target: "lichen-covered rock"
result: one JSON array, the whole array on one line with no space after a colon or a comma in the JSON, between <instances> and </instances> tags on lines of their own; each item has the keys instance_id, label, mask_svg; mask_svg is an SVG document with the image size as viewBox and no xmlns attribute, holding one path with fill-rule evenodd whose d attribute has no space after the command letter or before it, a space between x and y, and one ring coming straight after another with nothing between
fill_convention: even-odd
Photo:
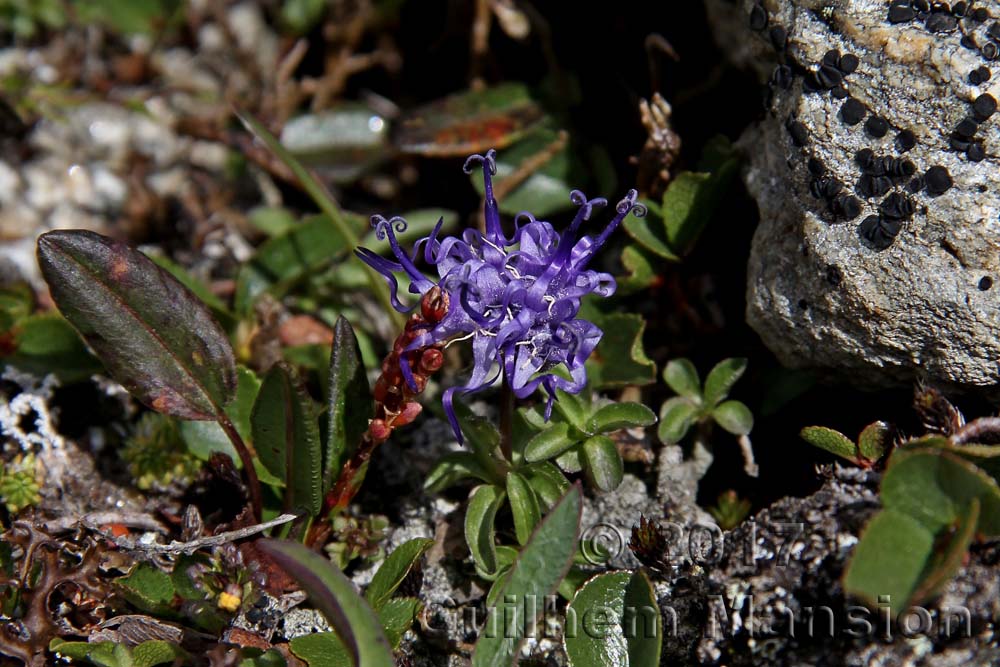
<instances>
[{"instance_id":1,"label":"lichen-covered rock","mask_svg":"<svg viewBox=\"0 0 1000 667\"><path fill-rule=\"evenodd\" d=\"M748 272L747 319L769 347L789 366L832 369L858 383L881 384L922 376L947 385L986 386L1000 383L1000 138L1000 92L1000 3L993 1L939 3L874 0L710 0L710 12L720 23L718 33L741 45L732 56L751 60L770 88L767 116L742 138L750 162L745 182L760 206L761 222L754 238ZM742 40L732 40L737 19L743 30Z\"/></svg>"}]
</instances>

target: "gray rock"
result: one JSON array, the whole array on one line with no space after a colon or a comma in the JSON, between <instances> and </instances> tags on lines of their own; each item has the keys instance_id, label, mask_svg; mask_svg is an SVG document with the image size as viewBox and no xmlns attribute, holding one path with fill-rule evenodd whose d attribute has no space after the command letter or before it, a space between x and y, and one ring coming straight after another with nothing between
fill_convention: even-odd
<instances>
[{"instance_id":1,"label":"gray rock","mask_svg":"<svg viewBox=\"0 0 1000 667\"><path fill-rule=\"evenodd\" d=\"M807 498L784 498L724 535L724 553L721 558L684 566L668 573L660 573L655 583L665 624L662 665L714 665L746 666L762 664L827 666L908 665L994 665L999 654L994 636L998 607L998 583L994 572L998 549L974 548L969 562L934 605L927 605L932 631L904 637L897 625L886 632L884 616L865 610L844 595L840 580L861 529L878 508L877 473L837 467L821 489ZM961 626L955 615L950 635L943 631L945 618L960 608L968 608L971 624Z\"/></svg>"},{"instance_id":2,"label":"gray rock","mask_svg":"<svg viewBox=\"0 0 1000 667\"><path fill-rule=\"evenodd\" d=\"M979 163L949 145L958 123L974 115L973 101L983 94L1000 99L1000 70L977 49L962 46L963 33L969 44L986 45L993 19L981 23L967 17L954 24L942 13L894 24L888 21L889 3L882 0L765 0L769 27L756 33L749 28L752 0L733 3L711 0L709 10L734 57L749 62L768 79L779 63L789 66L790 87L775 85L767 116L740 140L750 159L745 181L762 214L748 268L747 320L785 365L833 370L855 382L874 385L909 381L918 375L947 385L986 386L1000 382L1000 256L997 250L1000 227L1000 112L968 128L985 150ZM909 175L879 182L876 196L860 180L866 175L855 156L867 147L878 157L910 160L918 177L933 167L946 168L954 185L939 195L925 187L909 191ZM860 58L856 71L843 77L845 91L865 106L864 119L853 126L845 122L841 109L845 103L826 90L808 91L809 79L835 80L842 75L830 70L814 75L829 49ZM914 210L885 249L865 238L863 220L879 213L885 198L904 197ZM832 211L830 198L811 194L810 157L822 161L827 177L842 184L841 194L858 198L856 217ZM775 49L770 31L780 26L789 36L783 53ZM916 146L903 153L896 136L905 129L914 132ZM992 65L995 72L990 80L973 85L969 73ZM865 126L875 116L888 123L883 136L878 124ZM788 123L801 135L797 147Z\"/></svg>"}]
</instances>

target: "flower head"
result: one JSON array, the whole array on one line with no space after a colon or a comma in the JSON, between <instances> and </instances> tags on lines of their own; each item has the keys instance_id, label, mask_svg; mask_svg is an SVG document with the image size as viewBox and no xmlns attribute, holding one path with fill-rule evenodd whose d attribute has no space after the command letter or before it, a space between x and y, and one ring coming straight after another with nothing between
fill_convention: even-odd
<instances>
[{"instance_id":1,"label":"flower head","mask_svg":"<svg viewBox=\"0 0 1000 667\"><path fill-rule=\"evenodd\" d=\"M401 249L394 234L406 230L405 219L372 216L372 224L380 240L388 239L395 261L384 258L364 247L357 250L358 256L387 279L394 307L404 313L412 310L399 301L396 273L405 273L409 280L409 292L422 295L438 285L448 305L445 315L413 338L406 350L414 351L431 344L472 338L474 365L466 385L447 389L443 396L445 411L458 439L462 440L453 404L456 392L471 393L492 385L503 374L517 398L525 398L541 387L549 394L545 418L550 416L556 389L577 394L586 384L585 362L603 334L592 322L577 318L583 296L593 293L606 297L614 293L617 284L610 274L587 269L587 264L629 212L642 217L646 209L636 202L637 192L632 189L616 206L616 215L596 237L580 234L581 227L595 212L608 204L604 198L588 199L580 190L571 191L570 199L579 208L570 226L559 234L549 222L537 220L525 211L515 217L513 234L508 238L503 231L490 177L496 173L495 151L491 150L484 156L472 155L463 166L466 173L481 165L485 187L485 234L467 228L460 237L440 238L441 220L430 235L417 241L410 256ZM438 270L438 282L434 282L416 267L418 256ZM408 362L399 364L408 385L414 383ZM568 378L556 371L557 366L564 366Z\"/></svg>"}]
</instances>

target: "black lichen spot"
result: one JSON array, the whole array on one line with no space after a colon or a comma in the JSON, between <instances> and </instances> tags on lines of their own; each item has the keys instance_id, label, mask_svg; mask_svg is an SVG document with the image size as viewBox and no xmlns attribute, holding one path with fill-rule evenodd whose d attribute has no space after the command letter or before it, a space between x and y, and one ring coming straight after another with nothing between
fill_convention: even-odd
<instances>
[{"instance_id":1,"label":"black lichen spot","mask_svg":"<svg viewBox=\"0 0 1000 667\"><path fill-rule=\"evenodd\" d=\"M907 185L907 189L909 192L914 194L924 189L926 183L924 177L918 175L910 180Z\"/></svg>"},{"instance_id":2,"label":"black lichen spot","mask_svg":"<svg viewBox=\"0 0 1000 667\"><path fill-rule=\"evenodd\" d=\"M925 15L931 11L931 4L926 0L911 0L910 4L919 15Z\"/></svg>"},{"instance_id":3,"label":"black lichen spot","mask_svg":"<svg viewBox=\"0 0 1000 667\"><path fill-rule=\"evenodd\" d=\"M853 54L845 54L841 56L837 65L842 73L846 76L856 71L860 63L859 58Z\"/></svg>"},{"instance_id":4,"label":"black lichen spot","mask_svg":"<svg viewBox=\"0 0 1000 667\"><path fill-rule=\"evenodd\" d=\"M980 52L983 58L990 61L995 60L1000 52L1000 47L998 47L996 43L988 42L981 47Z\"/></svg>"},{"instance_id":5,"label":"black lichen spot","mask_svg":"<svg viewBox=\"0 0 1000 667\"><path fill-rule=\"evenodd\" d=\"M852 220L858 217L861 212L861 203L856 197L849 195L839 195L831 203L831 210L838 216L846 220Z\"/></svg>"},{"instance_id":6,"label":"black lichen spot","mask_svg":"<svg viewBox=\"0 0 1000 667\"><path fill-rule=\"evenodd\" d=\"M793 118L789 118L786 123L786 127L792 139L793 144L798 147L804 147L808 142L808 131L806 127L802 122L798 121Z\"/></svg>"},{"instance_id":7,"label":"black lichen spot","mask_svg":"<svg viewBox=\"0 0 1000 667\"><path fill-rule=\"evenodd\" d=\"M884 119L875 115L869 117L865 124L866 131L872 136L876 138L882 138L887 134L889 127L888 122Z\"/></svg>"},{"instance_id":8,"label":"black lichen spot","mask_svg":"<svg viewBox=\"0 0 1000 667\"><path fill-rule=\"evenodd\" d=\"M953 32L958 26L958 19L952 15L942 12L934 12L929 15L925 23L926 29L931 32Z\"/></svg>"},{"instance_id":9,"label":"black lichen spot","mask_svg":"<svg viewBox=\"0 0 1000 667\"><path fill-rule=\"evenodd\" d=\"M886 197L879 205L879 210L882 217L888 220L907 220L911 218L915 210L913 202L910 198L903 194L898 192L893 192Z\"/></svg>"},{"instance_id":10,"label":"black lichen spot","mask_svg":"<svg viewBox=\"0 0 1000 667\"><path fill-rule=\"evenodd\" d=\"M963 34L960 40L960 46L969 50L973 50L978 49L975 40L969 35Z\"/></svg>"},{"instance_id":11,"label":"black lichen spot","mask_svg":"<svg viewBox=\"0 0 1000 667\"><path fill-rule=\"evenodd\" d=\"M858 225L858 233L860 237L878 251L886 250L898 235L902 225L901 221L889 220L877 215L869 215Z\"/></svg>"},{"instance_id":12,"label":"black lichen spot","mask_svg":"<svg viewBox=\"0 0 1000 667\"><path fill-rule=\"evenodd\" d=\"M809 306L809 305L808 301L804 299L800 299L798 303L798 305L799 309L803 310L807 310Z\"/></svg>"},{"instance_id":13,"label":"black lichen spot","mask_svg":"<svg viewBox=\"0 0 1000 667\"><path fill-rule=\"evenodd\" d=\"M769 32L769 37L772 45L777 51L782 52L785 50L787 43L787 32L784 27L778 25L771 28Z\"/></svg>"},{"instance_id":14,"label":"black lichen spot","mask_svg":"<svg viewBox=\"0 0 1000 667\"><path fill-rule=\"evenodd\" d=\"M864 118L867 111L865 105L854 97L849 97L841 107L840 112L841 119L849 126L854 126L861 122Z\"/></svg>"},{"instance_id":15,"label":"black lichen spot","mask_svg":"<svg viewBox=\"0 0 1000 667\"><path fill-rule=\"evenodd\" d=\"M768 13L760 4L756 4L751 8L749 19L751 29L758 32L762 31L767 27L768 21Z\"/></svg>"},{"instance_id":16,"label":"black lichen spot","mask_svg":"<svg viewBox=\"0 0 1000 667\"><path fill-rule=\"evenodd\" d=\"M987 34L993 41L1000 42L1000 22L995 22L987 29Z\"/></svg>"},{"instance_id":17,"label":"black lichen spot","mask_svg":"<svg viewBox=\"0 0 1000 667\"><path fill-rule=\"evenodd\" d=\"M838 67L841 55L839 51L840 50L832 49L825 53L822 59L822 64L831 66L832 67Z\"/></svg>"},{"instance_id":18,"label":"black lichen spot","mask_svg":"<svg viewBox=\"0 0 1000 667\"><path fill-rule=\"evenodd\" d=\"M793 81L793 73L791 68L787 65L780 65L775 68L771 78L771 83L781 88L786 90L790 88Z\"/></svg>"},{"instance_id":19,"label":"black lichen spot","mask_svg":"<svg viewBox=\"0 0 1000 667\"><path fill-rule=\"evenodd\" d=\"M898 147L901 152L906 152L913 148L916 144L916 138L914 133L910 129L906 129L899 132L896 137L896 142Z\"/></svg>"},{"instance_id":20,"label":"black lichen spot","mask_svg":"<svg viewBox=\"0 0 1000 667\"><path fill-rule=\"evenodd\" d=\"M840 85L843 80L843 74L838 68L832 65L823 64L817 70L815 76L817 82L822 89L830 90Z\"/></svg>"},{"instance_id":21,"label":"black lichen spot","mask_svg":"<svg viewBox=\"0 0 1000 667\"><path fill-rule=\"evenodd\" d=\"M980 162L985 159L986 155L984 147L982 143L977 141L970 144L970 145L966 151L966 155L969 160L973 162Z\"/></svg>"},{"instance_id":22,"label":"black lichen spot","mask_svg":"<svg viewBox=\"0 0 1000 667\"><path fill-rule=\"evenodd\" d=\"M993 285L993 279L989 276L983 276L978 283L978 289L982 291L986 291L990 289Z\"/></svg>"},{"instance_id":23,"label":"black lichen spot","mask_svg":"<svg viewBox=\"0 0 1000 667\"><path fill-rule=\"evenodd\" d=\"M927 192L930 196L936 197L944 193L952 187L953 182L947 168L937 165L929 168L925 174L924 179Z\"/></svg>"},{"instance_id":24,"label":"black lichen spot","mask_svg":"<svg viewBox=\"0 0 1000 667\"><path fill-rule=\"evenodd\" d=\"M979 85L990 80L992 75L991 70L985 66L981 66L969 72L968 79L971 85Z\"/></svg>"},{"instance_id":25,"label":"black lichen spot","mask_svg":"<svg viewBox=\"0 0 1000 667\"><path fill-rule=\"evenodd\" d=\"M856 192L867 199L881 197L892 189L892 181L886 176L870 174L865 174L861 176L856 185Z\"/></svg>"},{"instance_id":26,"label":"black lichen spot","mask_svg":"<svg viewBox=\"0 0 1000 667\"><path fill-rule=\"evenodd\" d=\"M971 17L974 21L979 22L984 22L990 18L990 14L988 10L984 7L980 7L973 10Z\"/></svg>"},{"instance_id":27,"label":"black lichen spot","mask_svg":"<svg viewBox=\"0 0 1000 667\"><path fill-rule=\"evenodd\" d=\"M968 3L964 1L960 1L951 6L951 12L954 16L959 17L965 17L968 11Z\"/></svg>"},{"instance_id":28,"label":"black lichen spot","mask_svg":"<svg viewBox=\"0 0 1000 667\"><path fill-rule=\"evenodd\" d=\"M864 170L870 170L875 166L876 157L873 150L869 148L863 148L855 153L855 160L860 167Z\"/></svg>"},{"instance_id":29,"label":"black lichen spot","mask_svg":"<svg viewBox=\"0 0 1000 667\"><path fill-rule=\"evenodd\" d=\"M974 136L978 128L977 123L971 119L967 118L957 124L955 129L955 133L960 136L967 138L970 138Z\"/></svg>"},{"instance_id":30,"label":"black lichen spot","mask_svg":"<svg viewBox=\"0 0 1000 667\"><path fill-rule=\"evenodd\" d=\"M810 173L815 176L823 176L826 172L826 168L823 162L819 159L815 157L810 157L807 163L807 168Z\"/></svg>"},{"instance_id":31,"label":"black lichen spot","mask_svg":"<svg viewBox=\"0 0 1000 667\"><path fill-rule=\"evenodd\" d=\"M985 93L975 99L973 103L973 110L975 117L978 121L982 122L990 118L997 111L997 101L992 95Z\"/></svg>"},{"instance_id":32,"label":"black lichen spot","mask_svg":"<svg viewBox=\"0 0 1000 667\"><path fill-rule=\"evenodd\" d=\"M972 142L967 138L961 136L953 132L949 138L949 144L950 148L956 151L966 151Z\"/></svg>"},{"instance_id":33,"label":"black lichen spot","mask_svg":"<svg viewBox=\"0 0 1000 667\"><path fill-rule=\"evenodd\" d=\"M914 9L906 4L898 3L894 3L889 9L887 18L889 22L894 24L903 23L910 21L917 15Z\"/></svg>"},{"instance_id":34,"label":"black lichen spot","mask_svg":"<svg viewBox=\"0 0 1000 667\"><path fill-rule=\"evenodd\" d=\"M834 99L841 100L846 99L849 95L847 89L842 86L837 86L831 90L831 94Z\"/></svg>"},{"instance_id":35,"label":"black lichen spot","mask_svg":"<svg viewBox=\"0 0 1000 667\"><path fill-rule=\"evenodd\" d=\"M891 158L887 170L888 173L897 178L902 178L912 176L916 170L915 164L910 159Z\"/></svg>"},{"instance_id":36,"label":"black lichen spot","mask_svg":"<svg viewBox=\"0 0 1000 667\"><path fill-rule=\"evenodd\" d=\"M810 183L810 192L816 199L825 199L830 200L840 193L844 185L834 178L824 176L815 178Z\"/></svg>"}]
</instances>

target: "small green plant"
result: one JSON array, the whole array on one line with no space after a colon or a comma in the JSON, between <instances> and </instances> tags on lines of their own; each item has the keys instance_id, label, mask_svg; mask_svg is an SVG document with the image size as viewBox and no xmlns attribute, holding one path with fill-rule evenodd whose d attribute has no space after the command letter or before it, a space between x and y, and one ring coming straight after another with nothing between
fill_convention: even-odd
<instances>
[{"instance_id":1,"label":"small green plant","mask_svg":"<svg viewBox=\"0 0 1000 667\"><path fill-rule=\"evenodd\" d=\"M707 509L723 530L730 530L739 524L748 516L751 509L751 502L747 499L740 498L735 490L727 490L719 495L714 506Z\"/></svg>"},{"instance_id":2,"label":"small green plant","mask_svg":"<svg viewBox=\"0 0 1000 667\"><path fill-rule=\"evenodd\" d=\"M931 436L909 441L896 448L889 458L880 489L882 508L866 526L843 578L844 588L872 608L890 606L893 616L912 605L918 605L934 598L961 567L970 545L978 537L990 539L1000 535L1000 446L974 444L976 439L997 426L995 418L970 423L952 437Z\"/></svg>"},{"instance_id":3,"label":"small green plant","mask_svg":"<svg viewBox=\"0 0 1000 667\"><path fill-rule=\"evenodd\" d=\"M49 650L60 657L81 663L95 665L99 667L151 667L162 664L187 664L189 656L179 646L164 640L148 640L130 648L126 645L108 641L94 643L75 641L67 641L58 638L52 640L49 646Z\"/></svg>"},{"instance_id":4,"label":"small green plant","mask_svg":"<svg viewBox=\"0 0 1000 667\"><path fill-rule=\"evenodd\" d=\"M730 390L746 371L747 360L742 358L730 358L720 362L711 370L702 385L697 369L692 362L686 359L672 359L663 370L663 380L678 395L665 401L661 407L658 434L661 441L667 444L680 443L693 428L695 433L693 448L696 457L710 458L711 432L714 424L737 437L744 456L746 474L753 476L758 474L749 437L754 421L751 411L744 403L736 400L727 400Z\"/></svg>"},{"instance_id":5,"label":"small green plant","mask_svg":"<svg viewBox=\"0 0 1000 667\"><path fill-rule=\"evenodd\" d=\"M381 516L374 516L361 518L339 515L332 519L332 541L324 549L336 565L344 570L354 559L377 560L384 554L381 544L385 537L385 532L389 525L388 518Z\"/></svg>"},{"instance_id":6,"label":"small green plant","mask_svg":"<svg viewBox=\"0 0 1000 667\"><path fill-rule=\"evenodd\" d=\"M31 454L19 455L5 465L0 473L0 498L10 513L15 514L29 506L35 505L41 501L40 492L41 485L39 480L40 472L35 456Z\"/></svg>"},{"instance_id":7,"label":"small green plant","mask_svg":"<svg viewBox=\"0 0 1000 667\"><path fill-rule=\"evenodd\" d=\"M832 453L862 468L871 468L877 465L890 450L892 429L886 422L877 421L867 426L860 434L856 443L838 431L826 427L812 426L802 429L800 436L809 443L814 446Z\"/></svg>"},{"instance_id":8,"label":"small green plant","mask_svg":"<svg viewBox=\"0 0 1000 667\"><path fill-rule=\"evenodd\" d=\"M121 451L121 457L128 465L129 472L138 488L144 490L156 488L162 489L175 484L187 485L200 468L200 463L188 450L181 436L177 423L168 417L154 412L145 412L136 425L135 430Z\"/></svg>"}]
</instances>

